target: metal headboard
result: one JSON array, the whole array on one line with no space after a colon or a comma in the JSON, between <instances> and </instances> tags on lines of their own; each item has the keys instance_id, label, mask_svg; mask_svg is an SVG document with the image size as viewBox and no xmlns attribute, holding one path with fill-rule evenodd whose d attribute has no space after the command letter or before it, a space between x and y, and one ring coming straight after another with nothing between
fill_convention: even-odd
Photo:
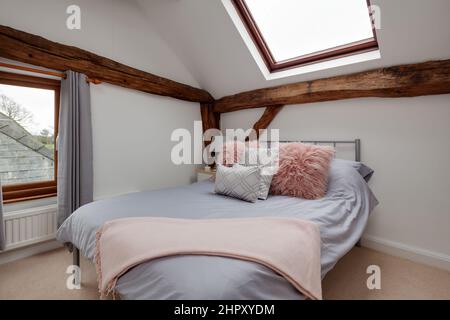
<instances>
[{"instance_id":1,"label":"metal headboard","mask_svg":"<svg viewBox=\"0 0 450 320\"><path fill-rule=\"evenodd\" d=\"M291 143L296 142L307 143L317 145L331 145L335 148L339 145L354 145L354 149L355 155L354 159L358 162L361 162L361 141L360 139L356 139L354 140L316 140L310 141L300 140L278 141L281 143ZM270 141L267 141L267 144L270 149Z\"/></svg>"}]
</instances>

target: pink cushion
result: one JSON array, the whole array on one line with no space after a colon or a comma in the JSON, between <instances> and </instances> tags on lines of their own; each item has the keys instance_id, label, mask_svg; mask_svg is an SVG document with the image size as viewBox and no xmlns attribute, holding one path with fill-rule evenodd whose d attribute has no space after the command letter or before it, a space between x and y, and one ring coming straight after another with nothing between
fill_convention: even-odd
<instances>
[{"instance_id":1,"label":"pink cushion","mask_svg":"<svg viewBox=\"0 0 450 320\"><path fill-rule=\"evenodd\" d=\"M335 152L334 148L326 146L320 146L298 143L288 143L286 144L280 144L279 163L279 169L272 179L271 190L271 194L291 196L307 199L317 199L323 197L326 193L327 189L329 168Z\"/></svg>"},{"instance_id":2,"label":"pink cushion","mask_svg":"<svg viewBox=\"0 0 450 320\"><path fill-rule=\"evenodd\" d=\"M225 142L224 142L222 150L216 159L217 163L221 164L225 166L233 166L233 164L238 163L239 163L242 158L244 157L245 147L245 143L244 143L240 141L227 141Z\"/></svg>"}]
</instances>

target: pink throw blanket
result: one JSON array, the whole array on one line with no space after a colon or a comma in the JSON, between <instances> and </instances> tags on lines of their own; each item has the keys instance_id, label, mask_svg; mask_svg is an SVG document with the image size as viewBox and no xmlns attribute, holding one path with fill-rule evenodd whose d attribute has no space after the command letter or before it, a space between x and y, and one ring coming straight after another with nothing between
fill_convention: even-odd
<instances>
[{"instance_id":1,"label":"pink throw blanket","mask_svg":"<svg viewBox=\"0 0 450 320\"><path fill-rule=\"evenodd\" d=\"M310 221L294 218L262 218L208 219L134 218L126 218L106 222L97 233L95 260L99 279L99 287L102 298L113 292L118 278L136 265L158 258L179 255L206 255L228 257L260 263L281 275L299 291L307 297L313 299L322 299L321 280L320 247L320 234L318 226Z\"/></svg>"}]
</instances>

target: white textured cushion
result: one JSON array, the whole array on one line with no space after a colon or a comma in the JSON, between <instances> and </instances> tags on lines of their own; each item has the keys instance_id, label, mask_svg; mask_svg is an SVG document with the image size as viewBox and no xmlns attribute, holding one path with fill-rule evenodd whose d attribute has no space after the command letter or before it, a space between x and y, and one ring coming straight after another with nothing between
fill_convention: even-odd
<instances>
[{"instance_id":1,"label":"white textured cushion","mask_svg":"<svg viewBox=\"0 0 450 320\"><path fill-rule=\"evenodd\" d=\"M268 196L273 176L276 170L274 170L276 163L276 154L271 154L270 150L262 148L248 148L245 153L245 157L243 163L241 164L249 167L253 166L257 166L260 170L260 183L258 199L265 200L269 197Z\"/></svg>"},{"instance_id":2,"label":"white textured cushion","mask_svg":"<svg viewBox=\"0 0 450 320\"><path fill-rule=\"evenodd\" d=\"M243 166L227 167L218 164L217 169L215 183L215 193L221 194L251 202L256 202L259 196L260 184L260 169L257 167L245 167Z\"/></svg>"}]
</instances>

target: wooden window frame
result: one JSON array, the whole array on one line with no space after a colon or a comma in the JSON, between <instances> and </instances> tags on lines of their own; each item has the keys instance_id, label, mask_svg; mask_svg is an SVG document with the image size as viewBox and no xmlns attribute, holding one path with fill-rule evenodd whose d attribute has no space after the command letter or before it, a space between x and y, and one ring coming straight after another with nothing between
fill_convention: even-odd
<instances>
[{"instance_id":1,"label":"wooden window frame","mask_svg":"<svg viewBox=\"0 0 450 320\"><path fill-rule=\"evenodd\" d=\"M60 92L61 86L61 82L58 80L19 74L0 71L0 84L19 86L33 88L52 90L55 92L54 109L54 141L55 145L54 152L54 180L25 183L2 186L3 196L3 204L12 203L22 201L53 197L57 195L57 172L58 154L56 146L56 139L59 129Z\"/></svg>"},{"instance_id":2,"label":"wooden window frame","mask_svg":"<svg viewBox=\"0 0 450 320\"><path fill-rule=\"evenodd\" d=\"M373 38L368 39L324 50L282 61L276 61L253 16L249 8L244 0L232 0L232 1L240 17L262 57L267 67L271 73L310 64L367 52L374 51L379 49L375 26L372 14L370 10L370 0L367 0L368 9L372 24Z\"/></svg>"}]
</instances>

